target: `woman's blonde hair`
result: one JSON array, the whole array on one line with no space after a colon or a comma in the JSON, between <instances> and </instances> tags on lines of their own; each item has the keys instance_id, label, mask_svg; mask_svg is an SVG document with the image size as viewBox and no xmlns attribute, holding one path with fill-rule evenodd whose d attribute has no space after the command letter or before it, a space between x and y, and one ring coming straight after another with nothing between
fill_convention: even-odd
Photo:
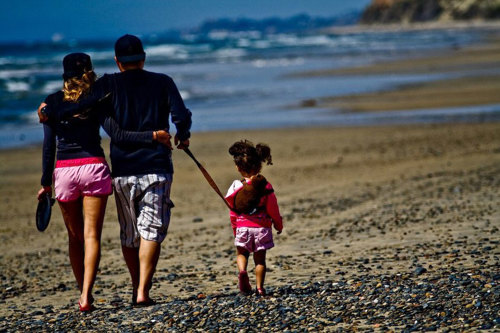
<instances>
[{"instance_id":1,"label":"woman's blonde hair","mask_svg":"<svg viewBox=\"0 0 500 333\"><path fill-rule=\"evenodd\" d=\"M84 73L81 78L75 77L70 78L64 81L63 90L64 96L63 100L71 102L77 102L79 98L86 95L89 91L94 82L96 81L97 77L94 71L91 70Z\"/></svg>"}]
</instances>

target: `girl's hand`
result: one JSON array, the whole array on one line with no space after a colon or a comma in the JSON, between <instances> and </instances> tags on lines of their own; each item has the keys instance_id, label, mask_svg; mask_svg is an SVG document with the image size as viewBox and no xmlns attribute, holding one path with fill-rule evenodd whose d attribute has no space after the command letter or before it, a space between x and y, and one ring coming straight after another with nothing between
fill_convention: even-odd
<instances>
[{"instance_id":1,"label":"girl's hand","mask_svg":"<svg viewBox=\"0 0 500 333\"><path fill-rule=\"evenodd\" d=\"M42 197L45 193L49 193L51 196L52 190L51 186L43 186L38 192L38 193L37 197L39 201L43 198Z\"/></svg>"}]
</instances>

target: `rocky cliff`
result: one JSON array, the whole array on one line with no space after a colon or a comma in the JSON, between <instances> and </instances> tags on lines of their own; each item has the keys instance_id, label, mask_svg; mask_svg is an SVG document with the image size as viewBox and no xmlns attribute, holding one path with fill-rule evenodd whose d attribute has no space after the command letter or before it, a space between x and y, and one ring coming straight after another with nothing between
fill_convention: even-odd
<instances>
[{"instance_id":1,"label":"rocky cliff","mask_svg":"<svg viewBox=\"0 0 500 333\"><path fill-rule=\"evenodd\" d=\"M463 20L476 19L500 19L500 0L372 0L372 2L364 11L361 18L361 23L369 24L374 23L408 23L413 22Z\"/></svg>"}]
</instances>

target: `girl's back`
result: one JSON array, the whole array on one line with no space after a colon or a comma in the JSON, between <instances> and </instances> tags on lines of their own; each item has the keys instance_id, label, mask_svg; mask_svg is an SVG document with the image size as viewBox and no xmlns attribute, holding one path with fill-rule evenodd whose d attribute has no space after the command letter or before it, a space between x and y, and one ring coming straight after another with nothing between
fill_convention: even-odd
<instances>
[{"instance_id":1,"label":"girl's back","mask_svg":"<svg viewBox=\"0 0 500 333\"><path fill-rule=\"evenodd\" d=\"M279 211L275 194L272 186L268 181L265 188L266 193L261 197L256 210L252 214L242 213L235 211L230 211L230 218L233 229L240 227L253 227L260 228L258 227L268 228L272 227L273 223L277 224L281 227L282 220ZM235 197L243 190L243 182L240 180L235 180L227 192L226 199L229 202L231 206L234 206ZM247 182L251 184L250 178Z\"/></svg>"}]
</instances>

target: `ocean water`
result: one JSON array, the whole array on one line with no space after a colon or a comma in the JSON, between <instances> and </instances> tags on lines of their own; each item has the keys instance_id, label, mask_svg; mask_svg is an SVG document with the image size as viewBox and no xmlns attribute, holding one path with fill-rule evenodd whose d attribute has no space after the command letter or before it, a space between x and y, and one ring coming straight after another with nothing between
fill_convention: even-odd
<instances>
[{"instance_id":1,"label":"ocean water","mask_svg":"<svg viewBox=\"0 0 500 333\"><path fill-rule=\"evenodd\" d=\"M388 115L378 114L343 114L335 110L303 109L297 106L304 99L388 89L396 85L443 78L446 74L389 75L311 78L289 77L288 74L311 70L349 67L385 60L413 57L443 49L455 48L479 42L486 36L483 30L437 30L433 31L398 32L373 32L342 34L276 34L266 35L253 31L236 33L220 32L204 35L186 35L175 40L143 38L147 56L146 69L170 75L176 83L187 106L193 111L193 131L332 125L345 126L375 124L486 120L500 118L498 105L478 108L460 108L437 110L405 111ZM41 126L37 121L36 108L46 96L62 87L62 58L69 52L85 52L91 55L97 74L117 72L113 59L113 41L95 41L0 45L0 149L40 143L43 136Z\"/></svg>"}]
</instances>

